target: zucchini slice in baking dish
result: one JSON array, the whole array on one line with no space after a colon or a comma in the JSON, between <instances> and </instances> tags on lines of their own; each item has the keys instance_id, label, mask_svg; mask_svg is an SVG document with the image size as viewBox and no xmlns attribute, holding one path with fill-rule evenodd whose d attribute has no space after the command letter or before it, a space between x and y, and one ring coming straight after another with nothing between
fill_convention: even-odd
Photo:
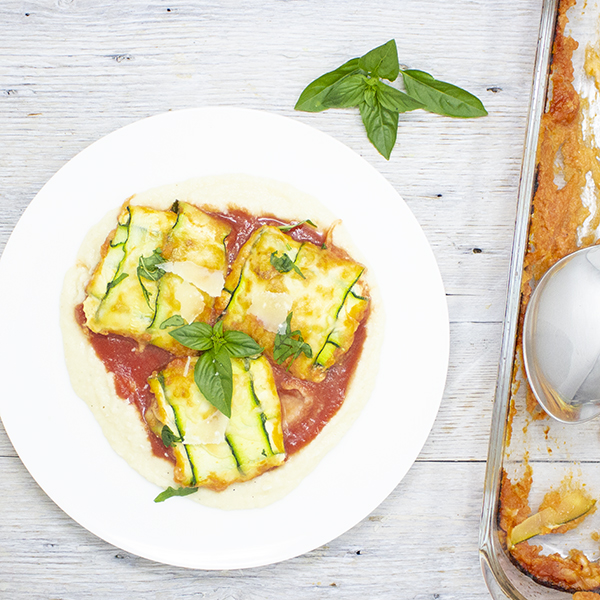
<instances>
[{"instance_id":1,"label":"zucchini slice in baking dish","mask_svg":"<svg viewBox=\"0 0 600 600\"><path fill-rule=\"evenodd\" d=\"M99 334L114 333L131 337L141 342L154 344L177 354L186 354L186 350L160 326L172 315L180 315L188 322L210 320L216 298L221 294L227 267L224 239L231 233L229 226L189 204L176 202L170 210L164 211L138 206L125 205L119 217L117 228L104 245L101 259L86 289L88 296L83 304L88 327Z\"/></svg>"},{"instance_id":2,"label":"zucchini slice in baking dish","mask_svg":"<svg viewBox=\"0 0 600 600\"><path fill-rule=\"evenodd\" d=\"M299 243L274 226L264 226L256 231L242 248L233 264L222 295L217 304L217 308L225 311L223 322L225 327L242 331L252 336L272 358L277 333L285 331L287 314L292 313L291 328L301 333L304 341L311 347L312 357L302 354L293 360L288 358L286 363L292 374L303 379L321 381L327 372L352 345L356 330L367 313L369 303L360 280L364 267L346 256L308 242Z\"/></svg>"},{"instance_id":3,"label":"zucchini slice in baking dish","mask_svg":"<svg viewBox=\"0 0 600 600\"><path fill-rule=\"evenodd\" d=\"M151 412L159 423L153 427L156 433L166 424L179 440L175 442L173 448L176 460L175 481L182 486L202 486L221 491L233 482L248 480L283 463L285 459L280 404L269 363L263 356L257 359L232 359L233 383L232 411L231 418L227 418L206 400L194 382L194 368L197 358L176 358L161 372L152 376L148 381L156 400Z\"/></svg>"},{"instance_id":4,"label":"zucchini slice in baking dish","mask_svg":"<svg viewBox=\"0 0 600 600\"><path fill-rule=\"evenodd\" d=\"M551 533L563 526L585 516L595 508L596 502L588 493L580 489L575 489L558 496L558 501L553 506L549 506L530 516L513 528L508 538L510 548L535 536Z\"/></svg>"}]
</instances>

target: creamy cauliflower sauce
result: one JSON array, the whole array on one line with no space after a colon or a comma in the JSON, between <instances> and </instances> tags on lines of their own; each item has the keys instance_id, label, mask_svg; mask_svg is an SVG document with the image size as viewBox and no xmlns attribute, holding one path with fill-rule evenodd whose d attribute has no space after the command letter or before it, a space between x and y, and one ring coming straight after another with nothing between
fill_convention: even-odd
<instances>
[{"instance_id":1,"label":"creamy cauliflower sauce","mask_svg":"<svg viewBox=\"0 0 600 600\"><path fill-rule=\"evenodd\" d=\"M294 488L341 438L357 417L372 391L378 366L383 327L383 312L377 288L366 268L360 276L360 294L352 287L356 302L368 303L368 308L362 308L364 317L341 356L342 341L332 345L333 355L329 362L309 360L303 355L286 369L271 359L261 359L261 369L270 362L281 399L283 428L287 451L280 464L247 481L235 481L220 491L201 486L189 498L206 505L226 509L261 507L280 499ZM61 298L61 325L67 366L74 390L89 406L113 449L144 477L161 488L176 487L177 466L172 453L150 429L148 414L144 415L94 349L85 321L84 308L89 314L90 281L106 251L105 240L115 228L122 209L115 209L89 232L81 246L75 264L66 275ZM292 224L309 219L317 229L305 225L297 228L295 241L291 232L285 232L287 248L306 246L321 261L319 250L328 247L345 261L365 265L344 229L330 212L315 199L285 184L241 175L200 178L157 188L138 194L129 199L129 206L169 211L175 200L182 206L198 207L216 219L246 215L245 225L259 217L268 217L266 232L274 237L281 236L277 224ZM239 300L236 314L234 307L235 294L226 296L227 276L236 266L235 258L246 251L242 243L251 235L237 233L241 242L236 245L226 243L227 265L221 274L188 264L166 262L165 270L172 277L174 272L193 282L202 279L206 303L216 302L210 320L224 317L226 331L230 321L238 331L260 323L261 346L279 331L292 306L292 296L277 289L257 292L249 304ZM302 424L298 415L303 412L302 389L309 395L334 377L341 378L338 386L348 387L337 394L334 407L322 408L317 417L305 416ZM280 275L274 270L269 277L287 277L297 287L306 284L306 274L290 271ZM184 357L172 364L180 364L180 375L186 377L197 356ZM302 429L309 430L311 419L323 421L311 435L303 437ZM156 326L158 345L173 341ZM308 240L318 235L324 241L320 247ZM305 339L312 339L309 326L303 333ZM138 338L132 351L145 346ZM340 369L346 362L346 375L340 376ZM181 355L181 350L168 347L169 351ZM345 301L341 314L350 311ZM120 283L117 278L105 290ZM185 302L177 302L183 313ZM256 337L256 328L247 331ZM266 421L266 431L274 436Z\"/></svg>"}]
</instances>

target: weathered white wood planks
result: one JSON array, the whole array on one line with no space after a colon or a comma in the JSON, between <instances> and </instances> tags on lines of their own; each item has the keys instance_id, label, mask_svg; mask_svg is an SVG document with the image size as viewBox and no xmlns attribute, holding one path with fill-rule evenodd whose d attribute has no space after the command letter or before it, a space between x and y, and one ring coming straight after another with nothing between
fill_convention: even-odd
<instances>
[{"instance_id":1,"label":"weathered white wood planks","mask_svg":"<svg viewBox=\"0 0 600 600\"><path fill-rule=\"evenodd\" d=\"M480 487L484 467L482 463L452 463L418 462L391 496L370 516L338 539L303 556L275 565L254 569L225 572L194 571L152 563L106 544L73 522L48 499L15 459L0 459L0 468L4 478L9 477L12 483L9 491L19 502L5 502L6 492L1 485L3 515L0 542L0 598L96 599L101 598L146 599L159 598L263 599L272 600L287 596L301 600L312 598L453 598L486 599L488 595L480 576L477 555L477 533L481 498ZM443 486L439 480L445 472Z\"/></svg>"}]
</instances>

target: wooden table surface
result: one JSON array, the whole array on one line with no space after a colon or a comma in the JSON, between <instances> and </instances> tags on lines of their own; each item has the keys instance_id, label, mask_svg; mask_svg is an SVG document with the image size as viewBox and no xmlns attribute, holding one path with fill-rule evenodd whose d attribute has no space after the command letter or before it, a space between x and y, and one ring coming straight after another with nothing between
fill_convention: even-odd
<instances>
[{"instance_id":1,"label":"wooden table surface","mask_svg":"<svg viewBox=\"0 0 600 600\"><path fill-rule=\"evenodd\" d=\"M432 600L489 598L480 571L477 547L486 453L500 345L519 176L542 0L254 0L2 0L0 7L0 252L24 209L47 180L73 156L107 133L144 117L179 108L229 105L263 110L291 117L325 132L349 146L382 173L405 200L423 228L438 261L446 290L450 316L451 352L447 384L438 417L416 463L395 490L371 515L339 538L303 556L267 567L229 572L194 571L157 564L110 546L71 520L44 493L26 471L0 424L0 599L245 599L382 598ZM292 110L298 95L311 79L395 37L401 62L466 88L484 101L489 117L461 121L417 111L401 116L397 144L388 163L369 144L356 111L348 110L309 114Z\"/></svg>"}]
</instances>

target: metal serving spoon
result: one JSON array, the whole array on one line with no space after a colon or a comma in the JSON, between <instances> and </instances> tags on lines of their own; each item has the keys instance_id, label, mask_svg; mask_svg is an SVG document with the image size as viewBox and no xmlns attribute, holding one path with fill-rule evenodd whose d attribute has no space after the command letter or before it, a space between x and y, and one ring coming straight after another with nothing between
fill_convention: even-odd
<instances>
[{"instance_id":1,"label":"metal serving spoon","mask_svg":"<svg viewBox=\"0 0 600 600\"><path fill-rule=\"evenodd\" d=\"M552 417L562 422L583 422L600 415L600 246L593 246L572 253L555 264L542 278L532 293L525 316L523 332L523 355L525 368L532 391L543 409Z\"/></svg>"}]
</instances>

